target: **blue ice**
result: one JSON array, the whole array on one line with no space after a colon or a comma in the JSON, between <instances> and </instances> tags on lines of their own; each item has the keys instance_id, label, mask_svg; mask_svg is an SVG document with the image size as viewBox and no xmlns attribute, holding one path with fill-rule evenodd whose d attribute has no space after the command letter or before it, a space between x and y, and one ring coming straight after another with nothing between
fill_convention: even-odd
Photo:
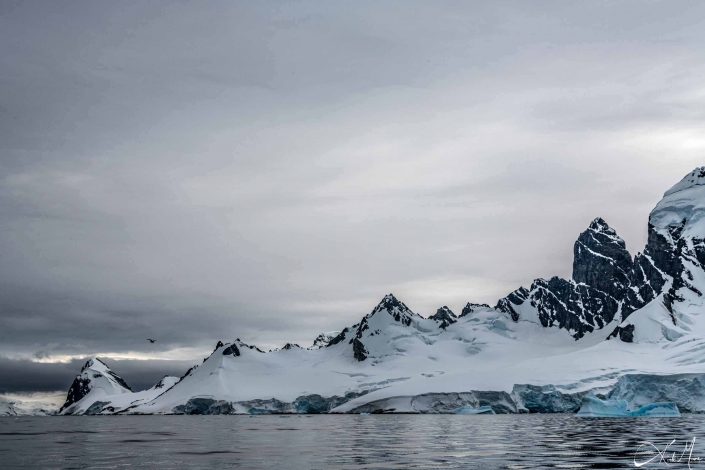
<instances>
[{"instance_id":1,"label":"blue ice","mask_svg":"<svg viewBox=\"0 0 705 470\"><path fill-rule=\"evenodd\" d=\"M648 404L633 410L629 410L626 400L603 400L593 396L584 396L581 407L577 415L583 417L679 417L680 413L676 404L671 402L661 402Z\"/></svg>"},{"instance_id":2,"label":"blue ice","mask_svg":"<svg viewBox=\"0 0 705 470\"><path fill-rule=\"evenodd\" d=\"M490 406L481 406L476 408L468 406L458 408L453 411L454 414L468 415L483 414L495 414L493 410Z\"/></svg>"}]
</instances>

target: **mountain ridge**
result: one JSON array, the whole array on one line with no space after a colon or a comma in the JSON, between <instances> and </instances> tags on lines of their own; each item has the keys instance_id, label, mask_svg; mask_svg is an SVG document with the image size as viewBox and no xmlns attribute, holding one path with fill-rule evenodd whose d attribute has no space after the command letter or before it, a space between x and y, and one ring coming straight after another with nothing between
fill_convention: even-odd
<instances>
[{"instance_id":1,"label":"mountain ridge","mask_svg":"<svg viewBox=\"0 0 705 470\"><path fill-rule=\"evenodd\" d=\"M705 319L702 310L705 274L705 167L698 167L667 191L649 216L647 242L643 250L632 256L618 233L601 217L594 218L575 241L572 278L536 278L528 288L521 286L496 302L495 306L467 303L458 317L445 305L426 319L390 293L356 323L343 328L339 333L319 335L310 349L291 344L268 353L241 341L219 342L211 355L180 378L160 387L160 394L133 391L101 362L85 366L71 387L62 414L100 413L249 412L296 412L301 409L345 412L370 409L366 404L390 407L394 397L425 396L424 400L402 400L398 403L427 403L430 395L443 402L442 394L461 392L469 404L493 399L498 410L520 410L524 403L558 393L565 407L576 401L575 393L608 389L630 374L705 373ZM121 395L134 395L125 407ZM531 376L533 369L542 371L539 376ZM702 350L689 346L702 343Z\"/></svg>"}]
</instances>

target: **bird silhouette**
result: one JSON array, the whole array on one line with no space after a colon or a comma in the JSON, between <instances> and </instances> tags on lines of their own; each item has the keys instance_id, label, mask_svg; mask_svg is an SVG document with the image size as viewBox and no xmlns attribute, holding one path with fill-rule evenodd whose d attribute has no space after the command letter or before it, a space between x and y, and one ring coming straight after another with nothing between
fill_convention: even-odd
<instances>
[{"instance_id":1,"label":"bird silhouette","mask_svg":"<svg viewBox=\"0 0 705 470\"><path fill-rule=\"evenodd\" d=\"M152 344L156 342L156 339L148 338L147 337L147 341L148 341Z\"/></svg>"}]
</instances>

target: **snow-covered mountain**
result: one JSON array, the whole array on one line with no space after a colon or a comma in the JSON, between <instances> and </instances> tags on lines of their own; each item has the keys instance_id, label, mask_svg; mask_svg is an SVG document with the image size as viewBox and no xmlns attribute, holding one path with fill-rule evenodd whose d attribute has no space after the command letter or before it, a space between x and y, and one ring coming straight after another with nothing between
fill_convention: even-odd
<instances>
[{"instance_id":1,"label":"snow-covered mountain","mask_svg":"<svg viewBox=\"0 0 705 470\"><path fill-rule=\"evenodd\" d=\"M445 305L427 319L418 314L393 295L388 293L371 312L338 333L320 334L309 349L292 344L268 353L238 340L217 344L213 353L178 379L168 378L147 391L132 392L123 380L97 359L88 362L73 382L61 414L126 413L172 413L373 412L377 411L442 412L465 406L491 406L495 412L576 411L583 394L593 392L628 400L634 407L653 394L677 402L683 411L705 411L705 269L705 167L696 169L667 192L649 216L647 246L632 258L620 236L601 218L594 219L575 242L572 278L537 279L527 288L522 286L498 301L495 307L469 302L458 317ZM639 389L649 383L651 395Z\"/></svg>"},{"instance_id":2,"label":"snow-covered mountain","mask_svg":"<svg viewBox=\"0 0 705 470\"><path fill-rule=\"evenodd\" d=\"M76 376L70 388L65 402L60 409L60 414L88 414L111 413L133 407L138 404L152 400L177 383L179 378L166 376L151 388L145 391L133 392L124 380L116 374L101 360L94 358L86 362L82 368L80 375Z\"/></svg>"}]
</instances>

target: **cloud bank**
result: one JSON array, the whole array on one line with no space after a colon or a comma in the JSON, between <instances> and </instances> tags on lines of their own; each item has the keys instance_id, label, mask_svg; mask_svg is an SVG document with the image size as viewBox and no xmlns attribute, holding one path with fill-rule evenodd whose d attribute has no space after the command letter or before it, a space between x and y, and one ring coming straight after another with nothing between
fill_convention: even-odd
<instances>
[{"instance_id":1,"label":"cloud bank","mask_svg":"<svg viewBox=\"0 0 705 470\"><path fill-rule=\"evenodd\" d=\"M344 5L327 2L94 3L5 2L0 10L0 356L4 356L0 382L8 389L48 389L69 382L77 367L30 365L46 380L13 385L13 375L30 361L111 353L116 356L184 360L211 348L218 339L240 338L269 347L291 341L309 344L318 333L353 323L390 290L425 316L444 303L458 310L466 301L491 302L536 277L569 274L574 240L594 216L603 216L624 238L633 254L644 245L648 212L668 187L701 162L705 144L704 31L705 5L699 2L384 2L359 2Z\"/></svg>"}]
</instances>

